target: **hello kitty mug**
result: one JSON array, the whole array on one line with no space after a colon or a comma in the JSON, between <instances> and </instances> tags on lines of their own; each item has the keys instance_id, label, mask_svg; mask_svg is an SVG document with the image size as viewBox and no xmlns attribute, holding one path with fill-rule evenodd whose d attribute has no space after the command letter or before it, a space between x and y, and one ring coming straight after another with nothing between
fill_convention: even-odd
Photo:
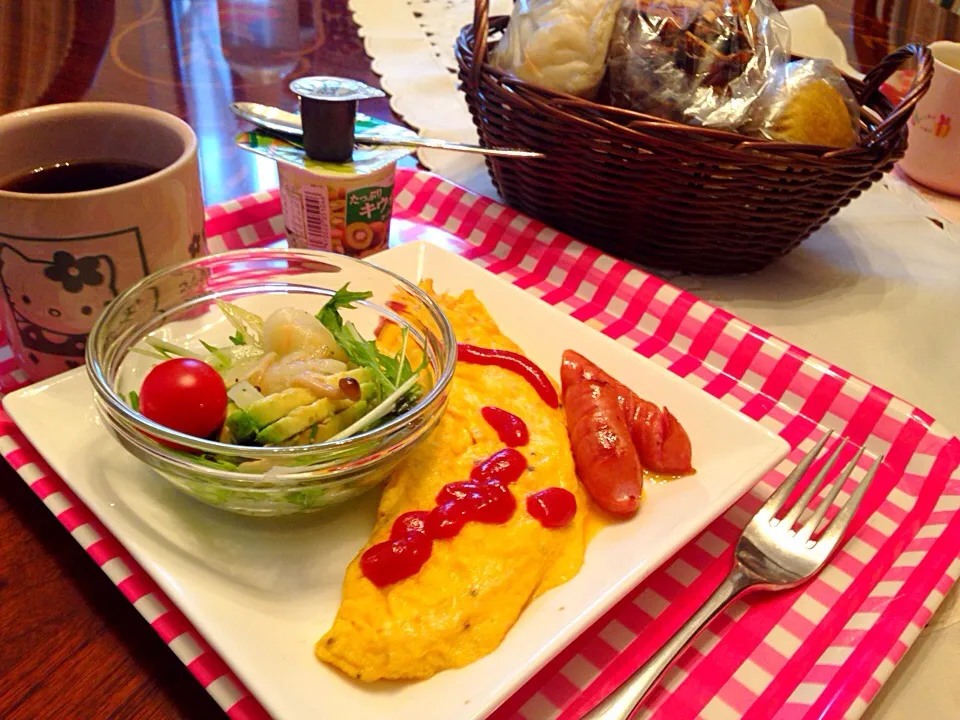
<instances>
[{"instance_id":1,"label":"hello kitty mug","mask_svg":"<svg viewBox=\"0 0 960 720\"><path fill-rule=\"evenodd\" d=\"M156 270L206 253L203 206L195 134L186 123L172 115L147 107L118 103L83 102L37 107L0 116L0 310L2 330L27 378L36 381L83 364L87 335L102 309L123 290ZM92 174L114 167L113 182L99 188Z\"/></svg>"}]
</instances>

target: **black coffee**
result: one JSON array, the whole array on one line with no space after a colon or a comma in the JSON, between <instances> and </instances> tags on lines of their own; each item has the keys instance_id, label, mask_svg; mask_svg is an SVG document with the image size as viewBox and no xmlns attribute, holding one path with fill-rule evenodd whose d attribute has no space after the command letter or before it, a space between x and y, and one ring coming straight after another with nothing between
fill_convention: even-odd
<instances>
[{"instance_id":1,"label":"black coffee","mask_svg":"<svg viewBox=\"0 0 960 720\"><path fill-rule=\"evenodd\" d=\"M123 161L93 161L89 162L68 162L39 168L2 184L1 189L14 192L44 194L79 192L111 187L143 178L157 172L158 168L138 163Z\"/></svg>"}]
</instances>

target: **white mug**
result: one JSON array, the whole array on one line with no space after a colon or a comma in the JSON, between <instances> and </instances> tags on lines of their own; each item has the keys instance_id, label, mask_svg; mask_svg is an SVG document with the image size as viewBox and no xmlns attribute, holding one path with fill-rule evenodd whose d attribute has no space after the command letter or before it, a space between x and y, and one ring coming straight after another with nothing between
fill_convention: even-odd
<instances>
[{"instance_id":1,"label":"white mug","mask_svg":"<svg viewBox=\"0 0 960 720\"><path fill-rule=\"evenodd\" d=\"M929 45L935 61L934 75L928 91L919 101L909 122L908 148L899 165L914 180L933 189L952 195L960 195L960 105L960 42L938 41Z\"/></svg>"},{"instance_id":2,"label":"white mug","mask_svg":"<svg viewBox=\"0 0 960 720\"><path fill-rule=\"evenodd\" d=\"M156 270L206 253L204 215L195 134L185 122L167 113L147 107L119 103L81 102L37 107L0 116L0 270L0 317L5 335L28 378L38 381L83 363L87 335L103 307L126 288ZM36 170L66 163L106 162L132 163L155 169L150 175L124 183L77 192L35 192L11 182Z\"/></svg>"}]
</instances>

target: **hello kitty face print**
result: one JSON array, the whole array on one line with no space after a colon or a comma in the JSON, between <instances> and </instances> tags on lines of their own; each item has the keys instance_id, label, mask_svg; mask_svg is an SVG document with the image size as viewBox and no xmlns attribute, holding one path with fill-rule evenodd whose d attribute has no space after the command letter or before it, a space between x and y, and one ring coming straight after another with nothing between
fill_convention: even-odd
<instances>
[{"instance_id":1,"label":"hello kitty face print","mask_svg":"<svg viewBox=\"0 0 960 720\"><path fill-rule=\"evenodd\" d=\"M52 262L28 258L9 245L0 244L0 278L9 303L19 318L51 334L60 335L84 334L89 327L91 317L95 317L116 295L115 270L109 257L105 255L77 257L64 250L58 250L53 255Z\"/></svg>"},{"instance_id":2,"label":"hello kitty face print","mask_svg":"<svg viewBox=\"0 0 960 720\"><path fill-rule=\"evenodd\" d=\"M58 239L28 238L0 234L0 310L3 314L3 329L25 371L32 377L47 377L81 365L84 359L88 334L97 318L108 304L125 288L143 278L149 271L139 230L131 228L118 232Z\"/></svg>"},{"instance_id":3,"label":"hello kitty face print","mask_svg":"<svg viewBox=\"0 0 960 720\"><path fill-rule=\"evenodd\" d=\"M85 345L85 337L93 320L117 294L115 270L112 260L106 255L75 256L64 250L55 251L51 260L30 258L8 244L0 244L0 281L20 333L21 339L26 348L41 353L72 357L78 365L82 361Z\"/></svg>"}]
</instances>

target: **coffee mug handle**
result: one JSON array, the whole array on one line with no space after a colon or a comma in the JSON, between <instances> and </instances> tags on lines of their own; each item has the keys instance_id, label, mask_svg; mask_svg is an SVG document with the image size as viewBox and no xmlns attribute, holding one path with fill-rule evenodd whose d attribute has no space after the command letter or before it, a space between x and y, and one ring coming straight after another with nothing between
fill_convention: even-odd
<instances>
[{"instance_id":1,"label":"coffee mug handle","mask_svg":"<svg viewBox=\"0 0 960 720\"><path fill-rule=\"evenodd\" d=\"M901 130L909 119L919 101L929 88L934 73L934 61L932 53L925 44L908 44L887 56L865 75L863 81L864 85L858 99L861 105L867 103L896 70L909 58L914 57L917 61L917 70L911 87L891 113L870 133L861 139L861 147L869 147L879 143L884 143Z\"/></svg>"}]
</instances>

